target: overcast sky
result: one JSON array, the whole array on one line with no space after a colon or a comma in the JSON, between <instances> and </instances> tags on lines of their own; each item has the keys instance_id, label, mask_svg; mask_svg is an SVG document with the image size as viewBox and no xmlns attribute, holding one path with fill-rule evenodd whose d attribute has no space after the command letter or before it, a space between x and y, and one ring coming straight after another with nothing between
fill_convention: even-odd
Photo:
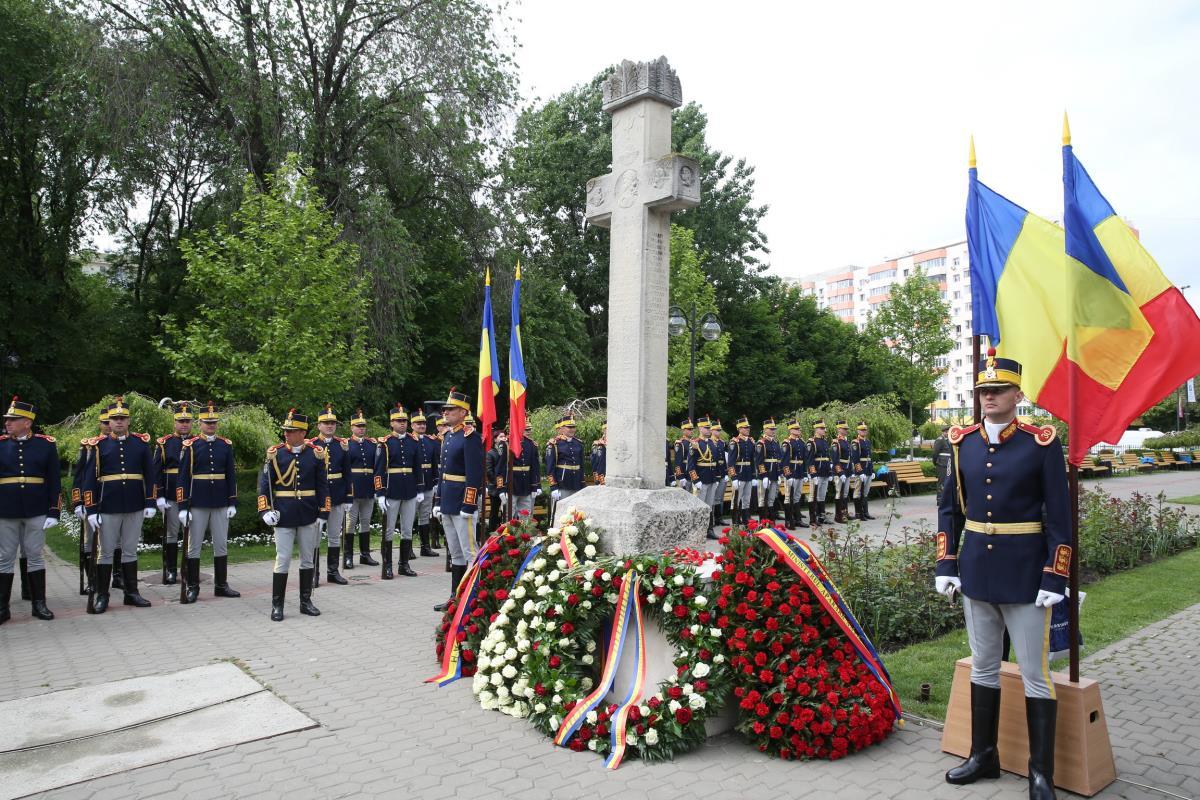
<instances>
[{"instance_id":1,"label":"overcast sky","mask_svg":"<svg viewBox=\"0 0 1200 800\"><path fill-rule=\"evenodd\" d=\"M709 144L757 167L756 201L771 206L763 228L770 239L772 271L789 277L847 264L862 265L963 239L968 135L974 132L981 180L1035 213L1058 219L1062 205L1060 132L1062 111L1069 110L1076 153L1116 210L1139 228L1146 246L1176 285L1195 284L1190 300L1200 295L1200 2L1009 2L984 4L953 2L770 3L522 0L514 8L521 47L517 55L525 98L547 98L579 83L622 58L642 61L665 54L680 76L685 100L700 102L709 116Z\"/></svg>"}]
</instances>

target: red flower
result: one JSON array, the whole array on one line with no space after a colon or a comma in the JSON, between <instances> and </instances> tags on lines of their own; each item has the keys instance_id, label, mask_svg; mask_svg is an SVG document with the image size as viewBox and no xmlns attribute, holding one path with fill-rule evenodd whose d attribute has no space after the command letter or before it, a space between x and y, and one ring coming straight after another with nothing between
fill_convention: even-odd
<instances>
[{"instance_id":1,"label":"red flower","mask_svg":"<svg viewBox=\"0 0 1200 800\"><path fill-rule=\"evenodd\" d=\"M656 696L651 698L647 701L647 705L652 709L656 710L661 706L662 702L661 698Z\"/></svg>"},{"instance_id":2,"label":"red flower","mask_svg":"<svg viewBox=\"0 0 1200 800\"><path fill-rule=\"evenodd\" d=\"M561 666L561 659L558 655L554 655L549 658L549 666L556 669Z\"/></svg>"},{"instance_id":3,"label":"red flower","mask_svg":"<svg viewBox=\"0 0 1200 800\"><path fill-rule=\"evenodd\" d=\"M693 716L692 710L685 706L679 708L675 713L675 721L681 725L685 725L691 721Z\"/></svg>"},{"instance_id":4,"label":"red flower","mask_svg":"<svg viewBox=\"0 0 1200 800\"><path fill-rule=\"evenodd\" d=\"M677 605L673 607L673 612L674 616L681 619L687 616L688 612L687 608L682 605Z\"/></svg>"},{"instance_id":5,"label":"red flower","mask_svg":"<svg viewBox=\"0 0 1200 800\"><path fill-rule=\"evenodd\" d=\"M570 622L563 622L560 629L564 636L568 636L575 631L575 626Z\"/></svg>"},{"instance_id":6,"label":"red flower","mask_svg":"<svg viewBox=\"0 0 1200 800\"><path fill-rule=\"evenodd\" d=\"M668 689L667 693L670 698L674 699L678 699L683 696L683 692L682 687L677 686L673 686Z\"/></svg>"}]
</instances>

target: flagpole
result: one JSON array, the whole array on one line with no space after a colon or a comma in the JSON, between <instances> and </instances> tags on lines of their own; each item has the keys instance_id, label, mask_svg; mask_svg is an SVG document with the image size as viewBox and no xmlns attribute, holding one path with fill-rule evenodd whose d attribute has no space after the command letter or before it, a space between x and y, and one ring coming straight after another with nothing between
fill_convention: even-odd
<instances>
[{"instance_id":1,"label":"flagpole","mask_svg":"<svg viewBox=\"0 0 1200 800\"><path fill-rule=\"evenodd\" d=\"M1076 556L1071 558L1068 583L1069 588L1067 601L1068 605L1069 660L1070 681L1077 684L1079 680L1079 560L1077 556L1079 550L1079 495L1078 466L1070 463L1068 476L1071 499L1071 552Z\"/></svg>"},{"instance_id":2,"label":"flagpole","mask_svg":"<svg viewBox=\"0 0 1200 800\"><path fill-rule=\"evenodd\" d=\"M980 335L973 335L972 340L972 356L973 360L972 379L973 424L979 424L981 421L981 401L978 393L974 388L978 378L980 363Z\"/></svg>"}]
</instances>

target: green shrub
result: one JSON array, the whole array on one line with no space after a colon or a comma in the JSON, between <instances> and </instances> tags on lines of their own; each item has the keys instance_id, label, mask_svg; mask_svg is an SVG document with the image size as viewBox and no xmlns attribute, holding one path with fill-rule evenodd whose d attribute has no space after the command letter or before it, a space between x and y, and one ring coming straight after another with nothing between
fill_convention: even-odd
<instances>
[{"instance_id":1,"label":"green shrub","mask_svg":"<svg viewBox=\"0 0 1200 800\"><path fill-rule=\"evenodd\" d=\"M942 431L942 423L937 422L928 421L920 425L919 434L923 440L933 440L940 436Z\"/></svg>"},{"instance_id":2,"label":"green shrub","mask_svg":"<svg viewBox=\"0 0 1200 800\"><path fill-rule=\"evenodd\" d=\"M1197 545L1200 529L1195 517L1188 514L1180 507L1167 505L1165 495L1161 493L1155 498L1139 493L1127 498L1112 497L1099 488L1080 491L1080 568L1092 578L1131 568L1143 563L1165 557Z\"/></svg>"},{"instance_id":3,"label":"green shrub","mask_svg":"<svg viewBox=\"0 0 1200 800\"><path fill-rule=\"evenodd\" d=\"M823 419L827 425L830 439L836 436L835 423L844 419L850 426L849 437L854 438L857 424L864 420L870 428L869 436L875 449L884 452L908 440L912 428L906 417L895 410L896 400L892 395L874 395L851 404L835 401L814 408L797 410L794 415L801 425L801 433L806 439L812 436L812 423L818 419ZM752 430L757 432L759 426L755 425Z\"/></svg>"},{"instance_id":4,"label":"green shrub","mask_svg":"<svg viewBox=\"0 0 1200 800\"><path fill-rule=\"evenodd\" d=\"M1159 437L1148 439L1144 443L1146 447L1159 449L1190 448L1200 447L1200 428L1191 428L1180 432Z\"/></svg>"}]
</instances>

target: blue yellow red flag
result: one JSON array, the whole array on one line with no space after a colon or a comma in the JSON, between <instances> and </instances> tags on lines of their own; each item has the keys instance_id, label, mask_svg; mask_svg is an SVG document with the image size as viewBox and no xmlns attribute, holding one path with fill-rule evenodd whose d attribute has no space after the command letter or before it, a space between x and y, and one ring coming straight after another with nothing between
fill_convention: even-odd
<instances>
[{"instance_id":1,"label":"blue yellow red flag","mask_svg":"<svg viewBox=\"0 0 1200 800\"><path fill-rule=\"evenodd\" d=\"M510 430L509 439L513 457L517 458L521 456L522 443L527 423L526 413L527 389L520 330L520 309L521 267L518 259L511 305L511 319L509 361L509 401L510 405L509 426Z\"/></svg>"},{"instance_id":2,"label":"blue yellow red flag","mask_svg":"<svg viewBox=\"0 0 1200 800\"><path fill-rule=\"evenodd\" d=\"M491 301L490 267L486 272L484 302L480 346L478 381L478 396L476 414L482 430L485 447L490 449L492 445L493 429L497 418L496 413L495 398L499 393L499 379Z\"/></svg>"}]
</instances>

